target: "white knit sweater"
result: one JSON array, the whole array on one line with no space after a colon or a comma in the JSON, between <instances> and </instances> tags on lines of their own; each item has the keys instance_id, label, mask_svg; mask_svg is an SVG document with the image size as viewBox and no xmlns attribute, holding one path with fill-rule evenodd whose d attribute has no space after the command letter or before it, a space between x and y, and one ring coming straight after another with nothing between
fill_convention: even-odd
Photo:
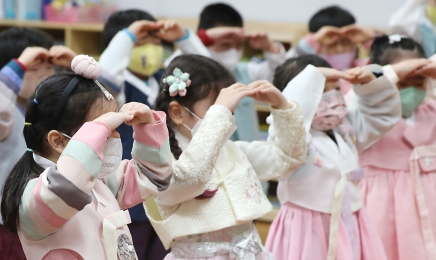
<instances>
[{"instance_id":1,"label":"white knit sweater","mask_svg":"<svg viewBox=\"0 0 436 260\"><path fill-rule=\"evenodd\" d=\"M224 139L230 127L232 114L226 107L214 105L208 111L198 131L190 141L178 134L176 135L183 152L179 159L173 161L174 171L170 187L156 198L147 201L144 205L149 219L166 248L170 247L173 240L191 235L206 233L249 222L269 212L273 208L263 192L260 181L276 178L300 166L304 163L306 155L305 134L301 112L298 104L292 101L290 110L272 110L277 136L274 142L257 141L253 142L232 142ZM200 200L195 198L203 193L206 189L211 190L219 189L213 198Z\"/></svg>"}]
</instances>

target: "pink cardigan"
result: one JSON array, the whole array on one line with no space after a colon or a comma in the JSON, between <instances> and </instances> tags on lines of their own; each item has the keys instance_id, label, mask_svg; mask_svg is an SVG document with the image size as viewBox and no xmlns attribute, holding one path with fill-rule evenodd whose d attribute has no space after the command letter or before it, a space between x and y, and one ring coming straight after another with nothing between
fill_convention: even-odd
<instances>
[{"instance_id":1,"label":"pink cardigan","mask_svg":"<svg viewBox=\"0 0 436 260\"><path fill-rule=\"evenodd\" d=\"M138 125L134 127L134 135L135 143L132 153L133 159L129 161L125 159L114 173L102 179L95 178L100 170L103 153L103 149L110 132L109 126L99 123L89 122L84 124L69 142L56 164L42 157L34 155L35 160L46 170L38 177L29 181L24 192L20 207L20 218L19 235L27 259L117 259L117 239L123 234L131 241L131 237L126 224L130 223L130 218L127 211L120 211L138 204L168 187L172 170L171 165L171 156L165 119L165 114L161 112L153 112L156 120L155 125L147 124ZM108 238L106 231L107 226L115 228ZM108 248L107 243L114 245Z\"/></svg>"}]
</instances>

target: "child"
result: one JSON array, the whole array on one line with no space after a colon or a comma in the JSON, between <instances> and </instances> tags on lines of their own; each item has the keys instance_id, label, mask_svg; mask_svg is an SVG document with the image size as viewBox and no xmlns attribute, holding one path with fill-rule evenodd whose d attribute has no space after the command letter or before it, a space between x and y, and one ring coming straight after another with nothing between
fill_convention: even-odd
<instances>
[{"instance_id":1,"label":"child","mask_svg":"<svg viewBox=\"0 0 436 260\"><path fill-rule=\"evenodd\" d=\"M172 163L164 159L169 157L169 147L165 143L168 139L164 114L151 111L147 106L137 103L126 104L117 113L117 103L110 93L96 80L99 75L100 67L92 58L80 54L72 61L72 68L77 74L63 73L49 77L42 82L28 101L26 109L24 133L27 146L27 150L7 178L3 191L3 198L1 206L4 225L10 231L19 234L27 259L118 259L137 259L126 224L130 222L128 212L122 210L137 204L151 195L155 195L167 187ZM135 147L132 152L134 159L130 161L121 161L122 147L116 129L123 121L134 127Z\"/></svg>"},{"instance_id":2,"label":"child","mask_svg":"<svg viewBox=\"0 0 436 260\"><path fill-rule=\"evenodd\" d=\"M392 15L389 22L392 32L404 34L413 38L422 44L427 57L429 57L436 53L436 0L407 0L401 8Z\"/></svg>"},{"instance_id":3,"label":"child","mask_svg":"<svg viewBox=\"0 0 436 260\"><path fill-rule=\"evenodd\" d=\"M16 74L13 78L12 82L6 79L7 86L13 87L13 90L17 96L17 100L20 105L20 109L24 110L25 105L29 97L34 91L36 87L41 81L55 73L55 65L68 68L76 53L64 46L55 46L54 41L50 36L43 32L35 29L15 27L4 31L0 34L0 48L2 52L0 56L0 68L4 68L9 62L14 71L6 69L6 73L12 74ZM31 69L27 70L22 64L17 63L17 59L27 47L42 47L48 51L39 57L39 63L34 65ZM1 75L0 80L5 80Z\"/></svg>"},{"instance_id":4,"label":"child","mask_svg":"<svg viewBox=\"0 0 436 260\"><path fill-rule=\"evenodd\" d=\"M275 43L268 38L267 34L260 32L249 34L244 33L243 28L243 20L240 14L232 7L223 3L215 3L205 7L201 13L198 29L198 33L203 42L208 49L210 53L209 57L215 60L232 72L238 82L247 85L256 80L272 80L274 69L285 61L285 49L281 44ZM251 141L259 139L259 124L254 100L248 97L243 99L235 111L235 115L238 129L232 137L231 140ZM252 48L262 50L265 57L266 61L260 63L252 61L250 62L241 62L243 51L243 44L245 39L248 39Z\"/></svg>"},{"instance_id":5,"label":"child","mask_svg":"<svg viewBox=\"0 0 436 260\"><path fill-rule=\"evenodd\" d=\"M383 65L408 63L411 68L415 62L428 65L405 78L398 74L401 80L393 80L400 92L402 111L402 119L386 136L360 155L360 165L365 168L365 175L360 184L360 189L363 195L363 199L371 220L374 224L383 242L388 259L433 259L436 255L435 247L436 225L436 207L433 201L436 199L436 178L434 161L436 152L436 120L436 102L431 98L425 96L430 83L429 78L436 78L436 62L424 59L426 55L422 47L412 39L402 36L394 35L389 37L381 37L375 40L371 52L371 62Z\"/></svg>"},{"instance_id":6,"label":"child","mask_svg":"<svg viewBox=\"0 0 436 260\"><path fill-rule=\"evenodd\" d=\"M274 84L282 89L285 96L298 101L302 107L307 139L308 151L306 164L295 171L291 171L279 178L277 194L281 204L281 208L269 231L266 246L274 255L275 259L347 260L356 259L386 259L381 241L376 231L371 225L366 214L359 191L355 183L359 178L358 153L363 151L380 138L398 122L401 112L399 96L395 87L381 72L381 67L376 65L363 68L357 68L342 72L330 68L329 64L318 56L312 55L291 59L277 69L274 78ZM338 85L339 78L353 82L356 95L351 103L346 103ZM275 125L269 129L271 139L275 140ZM310 64L321 67L317 68Z\"/></svg>"},{"instance_id":7,"label":"child","mask_svg":"<svg viewBox=\"0 0 436 260\"><path fill-rule=\"evenodd\" d=\"M182 55L173 60L164 74L163 90L157 99L156 108L167 113L167 124L170 135L170 145L173 156L174 172L169 189L145 203L148 217L166 248L171 247L171 253L164 259L223 259L272 259L270 253L264 249L252 221L270 211L272 207L262 190L260 181L274 178L301 165L306 152L304 141L305 137L298 104L294 102L288 103L277 89L266 81L256 81L247 86L236 82L229 71L213 60L197 55ZM273 143L259 141L253 142L234 142L227 140L237 128L232 113L243 96L250 96L260 101L270 103L277 128L277 141Z\"/></svg>"},{"instance_id":8,"label":"child","mask_svg":"<svg viewBox=\"0 0 436 260\"><path fill-rule=\"evenodd\" d=\"M182 51L188 53L196 53L204 55L208 52L196 35L189 30L182 27L177 21L158 21L147 12L136 10L118 11L111 15L105 25L103 33L103 43L106 49L101 56L100 61L104 70L103 77L106 83L111 82L111 86L120 93L119 99L121 103L128 102L140 102L152 108L154 107L156 98L160 90L159 85L163 72L163 53L162 40L173 42ZM167 254L147 219L142 204L129 210L131 214L133 222L130 226L137 251L139 259L161 259ZM133 129L124 124L118 128L123 145L123 159L131 159L131 152L134 141L132 137ZM117 88L113 86L123 86Z\"/></svg>"},{"instance_id":9,"label":"child","mask_svg":"<svg viewBox=\"0 0 436 260\"><path fill-rule=\"evenodd\" d=\"M314 54L320 55L324 59L334 68L341 71L358 66L363 66L367 63L367 59L358 59L358 45L361 44L367 49L371 47L372 39L379 33L371 29L356 25L356 21L353 15L349 12L337 6L331 6L320 10L313 15L309 22L309 29L310 33L299 42L295 50L297 55ZM341 81L341 90L345 95L352 86L345 82Z\"/></svg>"}]
</instances>

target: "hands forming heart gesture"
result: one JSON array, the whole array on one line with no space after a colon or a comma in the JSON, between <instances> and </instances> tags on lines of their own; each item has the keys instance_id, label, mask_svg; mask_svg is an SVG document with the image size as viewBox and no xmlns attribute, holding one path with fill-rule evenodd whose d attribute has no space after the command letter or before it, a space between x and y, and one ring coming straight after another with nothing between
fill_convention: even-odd
<instances>
[{"instance_id":1,"label":"hands forming heart gesture","mask_svg":"<svg viewBox=\"0 0 436 260\"><path fill-rule=\"evenodd\" d=\"M136 36L138 41L147 37L151 35L154 35L166 41L172 42L180 38L185 35L185 30L179 22L172 20L157 21L157 22L145 20L140 20L142 21L137 21L131 24L128 29Z\"/></svg>"},{"instance_id":2,"label":"hands forming heart gesture","mask_svg":"<svg viewBox=\"0 0 436 260\"><path fill-rule=\"evenodd\" d=\"M221 39L228 38L236 38L241 40L247 39L249 42L252 48L275 53L278 53L280 50L269 38L267 34L264 32L245 33L243 28L233 27L217 27L206 30L207 36L214 41Z\"/></svg>"},{"instance_id":3,"label":"hands forming heart gesture","mask_svg":"<svg viewBox=\"0 0 436 260\"><path fill-rule=\"evenodd\" d=\"M76 53L70 49L64 46L51 46L50 50L40 47L28 47L23 51L18 59L18 61L25 65L29 70L36 66L46 61L48 61L56 65L68 68L71 66L71 62L76 55Z\"/></svg>"},{"instance_id":4,"label":"hands forming heart gesture","mask_svg":"<svg viewBox=\"0 0 436 260\"><path fill-rule=\"evenodd\" d=\"M369 28L353 24L345 27L339 28L332 26L324 26L314 34L314 39L322 45L326 45L327 46L332 45L338 41L343 38L347 38L351 42L356 44L365 42L375 37L376 35L375 31Z\"/></svg>"}]
</instances>

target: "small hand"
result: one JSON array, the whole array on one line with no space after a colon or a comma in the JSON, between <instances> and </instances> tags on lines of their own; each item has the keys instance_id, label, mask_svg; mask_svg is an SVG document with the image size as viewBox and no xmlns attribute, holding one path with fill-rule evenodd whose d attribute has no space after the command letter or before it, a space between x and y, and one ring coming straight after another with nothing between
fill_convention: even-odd
<instances>
[{"instance_id":1,"label":"small hand","mask_svg":"<svg viewBox=\"0 0 436 260\"><path fill-rule=\"evenodd\" d=\"M112 132L122 124L131 120L135 117L132 115L126 112L109 112L107 113L102 115L94 120L92 121L95 122L99 122L108 125L111 131Z\"/></svg>"},{"instance_id":2,"label":"small hand","mask_svg":"<svg viewBox=\"0 0 436 260\"><path fill-rule=\"evenodd\" d=\"M163 21L158 21L156 24L162 29L156 33L156 36L166 41L170 42L174 42L174 41L179 39L185 35L185 30L182 26L178 21L170 20L167 20Z\"/></svg>"},{"instance_id":3,"label":"small hand","mask_svg":"<svg viewBox=\"0 0 436 260\"><path fill-rule=\"evenodd\" d=\"M220 92L220 93L215 102L216 105L222 105L228 108L230 111L234 112L234 111L239 103L243 97L252 95L253 91L245 85L244 85L240 83L236 83L230 86L231 87L223 88Z\"/></svg>"},{"instance_id":4,"label":"small hand","mask_svg":"<svg viewBox=\"0 0 436 260\"><path fill-rule=\"evenodd\" d=\"M332 45L338 41L342 37L342 33L340 29L336 27L332 26L324 26L316 32L313 36L316 41L322 45L326 45L327 46Z\"/></svg>"},{"instance_id":5,"label":"small hand","mask_svg":"<svg viewBox=\"0 0 436 260\"><path fill-rule=\"evenodd\" d=\"M76 55L76 53L67 47L65 46L60 45L56 46L52 46L49 51L51 57L51 61L53 64L67 68L71 68L71 63L74 58Z\"/></svg>"},{"instance_id":6,"label":"small hand","mask_svg":"<svg viewBox=\"0 0 436 260\"><path fill-rule=\"evenodd\" d=\"M253 49L259 49L263 51L275 53L279 53L280 52L280 48L274 44L274 42L270 40L267 34L263 32L255 32L257 33L247 34L243 36L248 39L250 44Z\"/></svg>"},{"instance_id":7,"label":"small hand","mask_svg":"<svg viewBox=\"0 0 436 260\"><path fill-rule=\"evenodd\" d=\"M291 108L289 103L279 90L279 89L266 80L258 80L248 85L253 91L252 97L258 101L268 103L275 109L279 109L286 110Z\"/></svg>"},{"instance_id":8,"label":"small hand","mask_svg":"<svg viewBox=\"0 0 436 260\"><path fill-rule=\"evenodd\" d=\"M415 71L413 74L414 75L429 77L435 79L436 79L436 61L430 60L431 62Z\"/></svg>"},{"instance_id":9,"label":"small hand","mask_svg":"<svg viewBox=\"0 0 436 260\"><path fill-rule=\"evenodd\" d=\"M18 61L27 67L27 69L32 69L32 67L36 66L41 63L50 58L50 54L48 50L44 48L40 47L27 47L21 54L19 58L18 57Z\"/></svg>"},{"instance_id":10,"label":"small hand","mask_svg":"<svg viewBox=\"0 0 436 260\"><path fill-rule=\"evenodd\" d=\"M119 113L123 113L135 116L131 120L127 121L126 122L127 125L148 124L154 124L155 122L152 112L150 108L144 104L135 102L129 102L131 103L127 103L121 107Z\"/></svg>"},{"instance_id":11,"label":"small hand","mask_svg":"<svg viewBox=\"0 0 436 260\"><path fill-rule=\"evenodd\" d=\"M355 76L352 75L345 72L341 71L331 68L317 68L324 76L325 77L327 82L336 81L340 79L345 79L343 80L351 81L355 79Z\"/></svg>"},{"instance_id":12,"label":"small hand","mask_svg":"<svg viewBox=\"0 0 436 260\"><path fill-rule=\"evenodd\" d=\"M346 71L344 72L355 78L351 80L348 81L352 84L366 84L370 82L375 79L376 79L375 75L371 72L362 68L356 67L357 68L353 68Z\"/></svg>"},{"instance_id":13,"label":"small hand","mask_svg":"<svg viewBox=\"0 0 436 260\"><path fill-rule=\"evenodd\" d=\"M376 37L376 34L374 30L369 28L353 24L353 25L346 26L340 29L343 36L347 37L350 41L356 44L361 43L363 43Z\"/></svg>"},{"instance_id":14,"label":"small hand","mask_svg":"<svg viewBox=\"0 0 436 260\"><path fill-rule=\"evenodd\" d=\"M137 38L137 40L143 39L144 38L149 35L150 30L151 31L155 31L161 29L162 25L157 24L156 22L145 20L139 20L141 21L136 21L131 24L128 28L128 30L134 34Z\"/></svg>"},{"instance_id":15,"label":"small hand","mask_svg":"<svg viewBox=\"0 0 436 260\"><path fill-rule=\"evenodd\" d=\"M402 61L398 63L392 65L392 67L398 76L400 81L404 80L405 79L410 76L416 75L416 71L417 72L421 71L419 70L425 67L431 63L432 62L427 59L423 58L419 59L411 59Z\"/></svg>"}]
</instances>

